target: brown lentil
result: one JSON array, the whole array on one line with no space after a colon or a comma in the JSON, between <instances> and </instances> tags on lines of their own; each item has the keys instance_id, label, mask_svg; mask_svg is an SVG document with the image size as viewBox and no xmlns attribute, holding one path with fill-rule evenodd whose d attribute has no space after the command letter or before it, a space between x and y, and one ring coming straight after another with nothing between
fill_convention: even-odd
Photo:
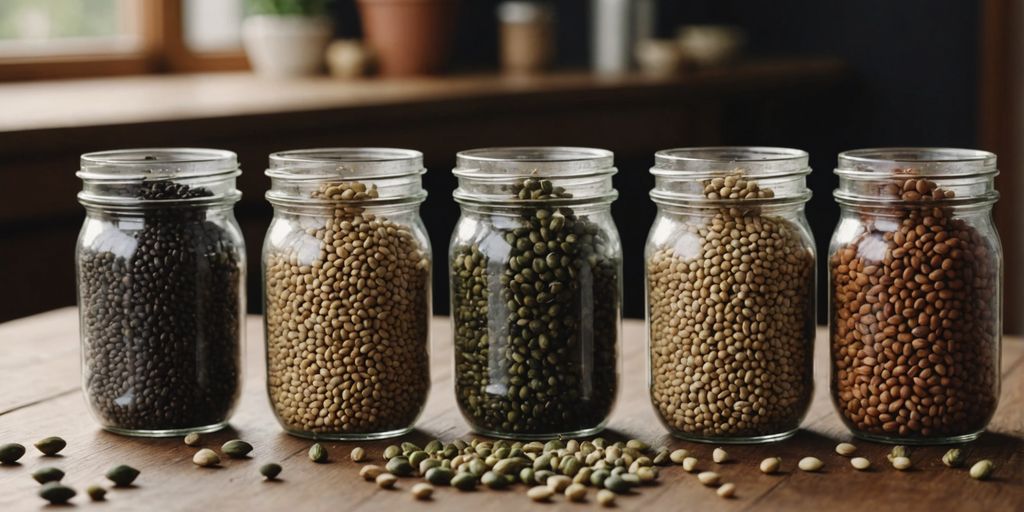
<instances>
[{"instance_id":1,"label":"brown lentil","mask_svg":"<svg viewBox=\"0 0 1024 512\"><path fill-rule=\"evenodd\" d=\"M268 386L274 409L285 428L296 433L351 434L397 431L410 427L422 409L429 387L428 332L429 310L429 249L421 245L410 227L355 206L340 206L346 201L364 201L379 198L376 187L357 182L323 185L313 198L339 202L318 226L311 226L289 246L270 249L266 257L266 319L268 342Z\"/></svg>"}]
</instances>

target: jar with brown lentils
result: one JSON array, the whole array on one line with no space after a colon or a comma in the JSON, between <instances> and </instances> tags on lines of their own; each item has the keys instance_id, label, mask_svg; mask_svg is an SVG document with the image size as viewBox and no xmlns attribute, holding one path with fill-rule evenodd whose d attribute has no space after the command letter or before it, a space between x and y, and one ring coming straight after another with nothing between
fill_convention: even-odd
<instances>
[{"instance_id":1,"label":"jar with brown lentils","mask_svg":"<svg viewBox=\"0 0 1024 512\"><path fill-rule=\"evenodd\" d=\"M225 426L239 396L245 307L244 300L245 253L243 240L232 209L241 196L234 183L240 173L234 152L186 148L105 151L83 155L79 174L84 186L78 197L87 214L78 240L76 255L84 392L92 413L104 429L120 434L143 436L170 436L216 430Z\"/></svg>"},{"instance_id":2,"label":"jar with brown lentils","mask_svg":"<svg viewBox=\"0 0 1024 512\"><path fill-rule=\"evenodd\" d=\"M659 208L645 250L650 397L661 420L674 436L694 441L722 443L755 443L785 439L796 432L811 402L813 383L812 353L815 331L815 248L803 208L811 196L804 179L810 172L807 153L796 149L753 147L707 147L658 151L652 172L656 184L650 195Z\"/></svg>"},{"instance_id":3,"label":"jar with brown lentils","mask_svg":"<svg viewBox=\"0 0 1024 512\"><path fill-rule=\"evenodd\" d=\"M988 152L960 149L912 148L850 150L839 155L839 188L834 192L842 213L831 242L829 258L830 299L831 389L833 401L847 427L857 436L871 440L909 444L941 444L966 442L978 437L994 414L999 394L1002 253L990 210L999 196L994 187L996 156Z\"/></svg>"},{"instance_id":4,"label":"jar with brown lentils","mask_svg":"<svg viewBox=\"0 0 1024 512\"><path fill-rule=\"evenodd\" d=\"M431 308L431 248L418 210L427 195L420 184L424 171L421 153L412 150L377 148L330 148L279 152L271 155L268 175L273 183L266 196L275 208L263 250L267 384L271 405L281 425L291 434L311 438L347 440L395 437L410 431L424 406L430 386L428 337Z\"/></svg>"},{"instance_id":5,"label":"jar with brown lentils","mask_svg":"<svg viewBox=\"0 0 1024 512\"><path fill-rule=\"evenodd\" d=\"M610 213L610 204L617 196L610 179L615 172L612 152L596 149L560 147L523 147L469 150L458 154L455 172L460 185L453 195L463 210L451 240L449 261L454 339L456 399L462 413L473 429L485 435L531 439L589 435L602 429L616 399L621 307L621 243Z\"/></svg>"}]
</instances>

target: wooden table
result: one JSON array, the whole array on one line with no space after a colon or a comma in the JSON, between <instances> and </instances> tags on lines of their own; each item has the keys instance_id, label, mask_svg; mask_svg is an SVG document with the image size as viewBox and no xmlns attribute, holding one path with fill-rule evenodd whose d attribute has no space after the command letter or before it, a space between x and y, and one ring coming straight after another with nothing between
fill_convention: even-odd
<instances>
[{"instance_id":1,"label":"wooden table","mask_svg":"<svg viewBox=\"0 0 1024 512\"><path fill-rule=\"evenodd\" d=\"M449 488L438 489L431 503L415 503L407 490L416 479L401 479L398 490L383 491L357 477L359 466L346 457L355 443L324 443L332 455L330 463L316 466L305 456L311 442L285 435L274 419L265 395L262 330L258 316L248 318L248 372L244 396L228 431L206 436L206 446L216 447L235 436L255 444L252 460L226 460L221 469L202 469L191 464L192 450L179 439L141 439L121 437L99 430L87 412L79 387L79 349L76 310L67 308L0 325L0 443L20 442L30 449L16 466L0 466L0 511L36 510L45 503L35 495L38 486L28 475L37 468L53 464L68 473L64 481L80 492L71 502L80 507L101 510L386 510L405 509L524 510L579 510L597 507L592 489L586 505L567 503L563 497L548 505L532 505L522 489L461 493ZM1002 401L988 433L967 448L969 462L989 457L998 468L987 483L971 480L966 469L947 469L940 462L945 446L913 449L914 470L897 473L885 461L886 446L856 441L860 454L872 460L874 469L860 474L832 450L838 441L851 439L833 411L827 392L824 337L819 331L817 357L818 391L803 430L791 440L769 445L728 447L735 462L717 465L709 461L713 446L672 440L655 418L646 393L642 321L629 320L624 323L623 391L605 437L638 437L658 446L684 447L696 453L702 468L713 468L738 487L735 499L725 500L678 467L664 468L659 484L618 499L619 509L668 510L923 510L979 510L987 512L1024 509L1024 344L1017 338L1004 340ZM456 408L452 391L450 329L447 317L433 321L433 392L412 440L421 441L432 435L450 440L470 435ZM103 472L121 462L143 470L134 488L111 491L105 504L90 504L83 491L87 485L104 482ZM43 458L30 446L37 438L59 434L70 443L59 458ZM273 460L285 466L279 483L263 483L256 468ZM821 474L806 473L795 469L796 460L812 454L826 462ZM783 457L783 473L769 477L755 468L767 456ZM360 443L378 463L384 447L393 441Z\"/></svg>"}]
</instances>

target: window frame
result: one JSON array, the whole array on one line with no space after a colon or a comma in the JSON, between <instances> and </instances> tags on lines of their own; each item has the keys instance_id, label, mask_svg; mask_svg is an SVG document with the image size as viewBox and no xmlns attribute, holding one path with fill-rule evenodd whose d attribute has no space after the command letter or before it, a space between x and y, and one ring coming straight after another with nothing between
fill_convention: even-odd
<instances>
[{"instance_id":1,"label":"window frame","mask_svg":"<svg viewBox=\"0 0 1024 512\"><path fill-rule=\"evenodd\" d=\"M0 82L9 81L162 73L240 70L248 69L248 62L242 50L214 52L196 52L189 48L184 38L183 0L142 0L138 10L140 45L138 49L129 52L53 55L0 58Z\"/></svg>"}]
</instances>

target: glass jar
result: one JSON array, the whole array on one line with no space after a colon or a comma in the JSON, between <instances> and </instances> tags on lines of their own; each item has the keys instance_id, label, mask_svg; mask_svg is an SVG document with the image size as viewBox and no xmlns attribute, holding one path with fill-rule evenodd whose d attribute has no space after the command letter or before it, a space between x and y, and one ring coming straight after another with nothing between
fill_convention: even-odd
<instances>
[{"instance_id":1,"label":"glass jar","mask_svg":"<svg viewBox=\"0 0 1024 512\"><path fill-rule=\"evenodd\" d=\"M246 269L244 243L232 209L241 196L234 183L240 173L234 152L185 148L104 151L82 155L79 175L84 189L77 196L87 213L76 247L76 259L84 392L91 411L104 429L120 434L157 437L218 430L227 423L239 395L245 320L244 283Z\"/></svg>"},{"instance_id":2,"label":"glass jar","mask_svg":"<svg viewBox=\"0 0 1024 512\"><path fill-rule=\"evenodd\" d=\"M596 149L559 147L481 148L459 153L454 171L460 185L453 194L462 211L450 244L451 292L454 341L456 399L462 413L473 429L484 435L528 439L591 435L602 429L616 399L621 309L621 243L609 209L617 194L610 179L615 172L612 152Z\"/></svg>"},{"instance_id":3,"label":"glass jar","mask_svg":"<svg viewBox=\"0 0 1024 512\"><path fill-rule=\"evenodd\" d=\"M647 337L650 397L661 421L674 436L693 441L721 443L754 443L785 439L796 432L809 407L813 388L812 356L815 333L815 247L803 209L811 194L804 181L810 171L807 153L796 149L753 147L707 147L658 151L652 172L656 184L650 195L659 208L645 247Z\"/></svg>"},{"instance_id":4,"label":"glass jar","mask_svg":"<svg viewBox=\"0 0 1024 512\"><path fill-rule=\"evenodd\" d=\"M421 152L401 149L373 148L327 148L279 152L270 156L271 187L266 196L275 209L263 249L267 375L268 395L277 419L287 432L301 437L342 440L377 439L398 436L411 431L424 406L430 386L429 361L429 323L431 315L431 248L418 210L427 195L420 184L424 171Z\"/></svg>"},{"instance_id":5,"label":"glass jar","mask_svg":"<svg viewBox=\"0 0 1024 512\"><path fill-rule=\"evenodd\" d=\"M998 196L994 186L996 156L985 151L933 148L891 148L848 151L839 155L839 188L834 192L842 213L830 245L830 299L831 395L843 422L856 436L870 440L906 444L941 444L966 442L978 437L994 414L999 396L1002 292L1002 251L990 212Z\"/></svg>"}]
</instances>

